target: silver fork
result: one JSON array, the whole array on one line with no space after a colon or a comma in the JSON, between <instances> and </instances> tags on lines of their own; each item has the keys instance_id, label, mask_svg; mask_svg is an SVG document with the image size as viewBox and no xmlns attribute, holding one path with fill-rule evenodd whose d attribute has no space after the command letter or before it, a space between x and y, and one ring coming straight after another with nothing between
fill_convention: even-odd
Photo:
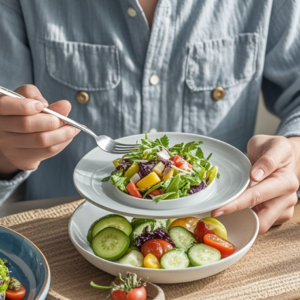
<instances>
[{"instance_id":1,"label":"silver fork","mask_svg":"<svg viewBox=\"0 0 300 300\"><path fill-rule=\"evenodd\" d=\"M42 111L46 113L51 114L57 117L70 125L71 125L77 128L94 137L98 146L103 150L109 153L118 154L124 154L129 152L138 146L140 145L138 144L123 144L115 141L109 137L104 135L97 136L94 132L85 126L75 121L56 112L45 107ZM26 98L21 95L15 92L0 86L0 93L11 97L20 98Z\"/></svg>"}]
</instances>

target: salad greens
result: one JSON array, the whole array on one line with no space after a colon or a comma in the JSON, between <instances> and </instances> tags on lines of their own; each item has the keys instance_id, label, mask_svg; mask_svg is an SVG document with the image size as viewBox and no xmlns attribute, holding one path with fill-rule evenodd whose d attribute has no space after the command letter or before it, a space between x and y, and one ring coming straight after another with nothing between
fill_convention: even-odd
<instances>
[{"instance_id":1,"label":"salad greens","mask_svg":"<svg viewBox=\"0 0 300 300\"><path fill-rule=\"evenodd\" d=\"M159 139L151 140L145 132L145 138L141 140L141 145L137 147L131 152L118 159L113 162L115 169L111 175L101 180L104 182L109 181L123 192L132 196L140 198L149 198L156 202L163 200L179 198L184 197L202 190L212 183L215 177L219 178L218 167L213 165L209 162L212 152L206 158L200 146L203 142L201 141L195 141L177 144L173 146L169 147L169 138L165 135Z\"/></svg>"},{"instance_id":2,"label":"salad greens","mask_svg":"<svg viewBox=\"0 0 300 300\"><path fill-rule=\"evenodd\" d=\"M6 290L7 290L9 282L10 282L10 278L9 271L5 264L6 262L6 260L1 260L0 258L0 300L5 299Z\"/></svg>"}]
</instances>

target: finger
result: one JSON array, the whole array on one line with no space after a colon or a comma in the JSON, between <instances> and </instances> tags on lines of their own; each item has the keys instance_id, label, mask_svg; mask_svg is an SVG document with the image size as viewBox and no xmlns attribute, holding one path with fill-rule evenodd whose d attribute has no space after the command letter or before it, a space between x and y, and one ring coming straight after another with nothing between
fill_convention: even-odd
<instances>
[{"instance_id":1,"label":"finger","mask_svg":"<svg viewBox=\"0 0 300 300\"><path fill-rule=\"evenodd\" d=\"M263 179L267 177L276 170L283 167L288 164L290 156L292 151L291 147L286 138L282 137L283 138L278 138L271 140L266 146L262 154L255 162L252 167L250 171L250 176L252 181L259 182L263 180ZM251 151L255 150L249 149Z\"/></svg>"},{"instance_id":2,"label":"finger","mask_svg":"<svg viewBox=\"0 0 300 300\"><path fill-rule=\"evenodd\" d=\"M298 179L294 176L286 176L286 174L282 174L284 176L276 177L272 175L265 180L245 190L239 197L228 204L211 212L214 218L223 214L228 214L249 207L253 207L261 203L274 198L287 194L294 193L298 188Z\"/></svg>"},{"instance_id":3,"label":"finger","mask_svg":"<svg viewBox=\"0 0 300 300\"><path fill-rule=\"evenodd\" d=\"M20 170L33 170L37 168L39 166L40 162L46 159L54 156L59 153L71 143L73 139L64 142L47 148L39 149L18 149L12 153L8 156L9 159L14 161L14 165Z\"/></svg>"},{"instance_id":4,"label":"finger","mask_svg":"<svg viewBox=\"0 0 300 300\"><path fill-rule=\"evenodd\" d=\"M80 131L80 130L72 126L66 125L55 130L37 133L5 133L1 136L1 140L9 142L10 147L21 149L28 148L45 148L53 146L62 143L75 137Z\"/></svg>"},{"instance_id":5,"label":"finger","mask_svg":"<svg viewBox=\"0 0 300 300\"><path fill-rule=\"evenodd\" d=\"M44 104L44 108L48 106L48 102L47 101L42 95L40 91L37 87L33 85L27 84L28 85L24 85L16 89L15 92L25 97L26 98L34 99L38 100Z\"/></svg>"},{"instance_id":6,"label":"finger","mask_svg":"<svg viewBox=\"0 0 300 300\"><path fill-rule=\"evenodd\" d=\"M0 116L0 131L20 133L30 133L47 131L51 131L57 129L65 124L64 122L55 116L46 113L44 114L38 114L30 116ZM68 115L71 109L71 106L69 102L65 100L60 101L55 103L48 107L58 112L63 115Z\"/></svg>"},{"instance_id":7,"label":"finger","mask_svg":"<svg viewBox=\"0 0 300 300\"><path fill-rule=\"evenodd\" d=\"M293 194L281 196L268 201L261 204L252 208L256 213L259 219L260 225L259 233L263 233L267 231L271 226L275 225L279 225L288 220L292 217L293 208L297 201L296 193Z\"/></svg>"},{"instance_id":8,"label":"finger","mask_svg":"<svg viewBox=\"0 0 300 300\"><path fill-rule=\"evenodd\" d=\"M0 99L0 115L4 116L13 115L33 115L38 113L42 111L42 110L45 106L44 105L41 101L36 100L27 98L23 99L10 97L6 96L1 96Z\"/></svg>"}]
</instances>

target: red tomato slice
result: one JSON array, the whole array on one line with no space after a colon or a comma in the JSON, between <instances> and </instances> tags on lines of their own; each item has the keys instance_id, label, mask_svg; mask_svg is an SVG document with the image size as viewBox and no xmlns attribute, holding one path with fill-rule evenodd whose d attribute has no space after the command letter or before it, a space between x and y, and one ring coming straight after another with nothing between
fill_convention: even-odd
<instances>
[{"instance_id":1,"label":"red tomato slice","mask_svg":"<svg viewBox=\"0 0 300 300\"><path fill-rule=\"evenodd\" d=\"M149 195L151 195L155 196L163 194L164 193L158 190L155 190L149 193Z\"/></svg>"},{"instance_id":2,"label":"red tomato slice","mask_svg":"<svg viewBox=\"0 0 300 300\"><path fill-rule=\"evenodd\" d=\"M221 254L221 257L224 258L229 256L235 252L237 248L231 243L228 241L217 235L212 233L209 233L204 236L204 243L213 247L219 250Z\"/></svg>"},{"instance_id":3,"label":"red tomato slice","mask_svg":"<svg viewBox=\"0 0 300 300\"><path fill-rule=\"evenodd\" d=\"M6 298L12 300L20 300L25 296L26 292L26 290L23 285L21 285L19 290L15 291L17 290L7 289L6 292Z\"/></svg>"},{"instance_id":4,"label":"red tomato slice","mask_svg":"<svg viewBox=\"0 0 300 300\"><path fill-rule=\"evenodd\" d=\"M111 300L146 300L147 298L147 292L144 286L140 286L142 287L131 289L126 296L126 292L121 290L117 290L112 292L111 296Z\"/></svg>"}]
</instances>

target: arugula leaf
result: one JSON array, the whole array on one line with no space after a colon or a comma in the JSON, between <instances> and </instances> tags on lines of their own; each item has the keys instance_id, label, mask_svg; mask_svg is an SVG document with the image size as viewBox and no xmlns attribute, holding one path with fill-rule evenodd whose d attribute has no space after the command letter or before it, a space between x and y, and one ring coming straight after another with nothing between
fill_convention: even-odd
<instances>
[{"instance_id":1,"label":"arugula leaf","mask_svg":"<svg viewBox=\"0 0 300 300\"><path fill-rule=\"evenodd\" d=\"M165 182L161 181L155 185L146 191L146 192L143 196L144 199L148 194L157 189L160 187L161 187L161 185Z\"/></svg>"},{"instance_id":2,"label":"arugula leaf","mask_svg":"<svg viewBox=\"0 0 300 300\"><path fill-rule=\"evenodd\" d=\"M204 154L201 148L199 147L198 147L195 154L199 159L203 159L204 158Z\"/></svg>"},{"instance_id":3,"label":"arugula leaf","mask_svg":"<svg viewBox=\"0 0 300 300\"><path fill-rule=\"evenodd\" d=\"M165 135L160 139L160 143L166 148L168 147L169 143L169 138Z\"/></svg>"},{"instance_id":4,"label":"arugula leaf","mask_svg":"<svg viewBox=\"0 0 300 300\"><path fill-rule=\"evenodd\" d=\"M180 176L181 175L175 175L177 176L173 177L167 189L166 188L166 193L173 192L177 192L179 189L180 179L181 181Z\"/></svg>"},{"instance_id":5,"label":"arugula leaf","mask_svg":"<svg viewBox=\"0 0 300 300\"><path fill-rule=\"evenodd\" d=\"M174 192L171 192L167 193L156 196L153 197L152 200L157 203L158 202L161 200L163 200L176 193Z\"/></svg>"}]
</instances>

